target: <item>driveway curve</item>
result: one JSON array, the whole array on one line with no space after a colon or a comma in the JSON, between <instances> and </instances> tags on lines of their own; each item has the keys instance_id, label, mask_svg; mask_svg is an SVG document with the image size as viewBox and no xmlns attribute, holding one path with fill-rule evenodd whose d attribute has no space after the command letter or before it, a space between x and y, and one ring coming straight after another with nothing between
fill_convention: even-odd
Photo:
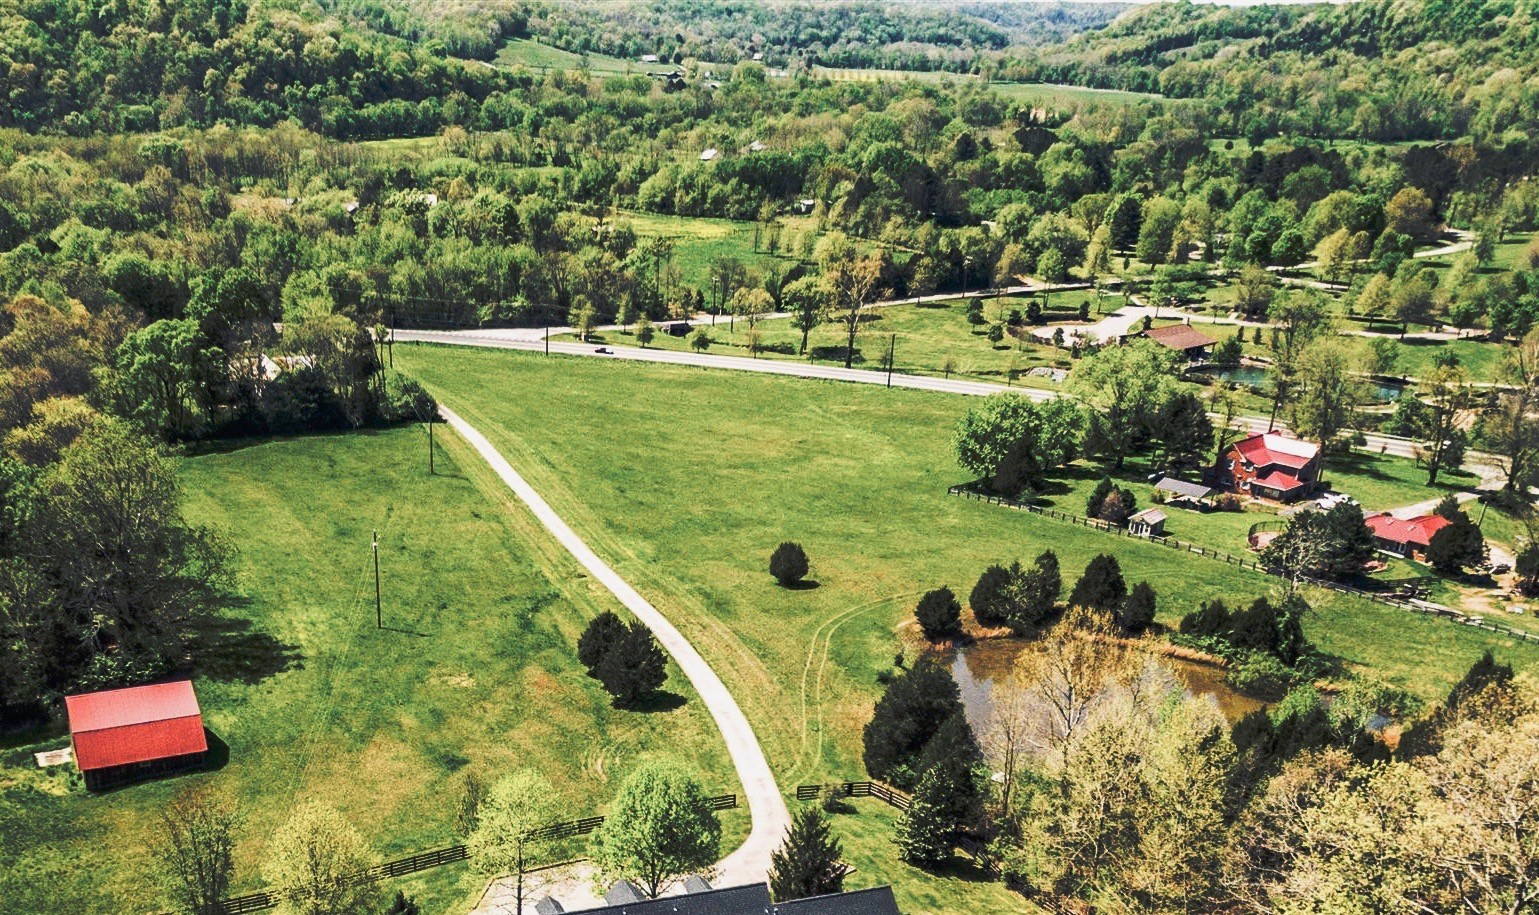
<instances>
[{"instance_id":1,"label":"driveway curve","mask_svg":"<svg viewBox=\"0 0 1539 915\"><path fill-rule=\"evenodd\" d=\"M454 412L440 405L440 412L457 434L472 446L551 534L586 570L652 631L662 646L670 653L706 706L719 729L746 796L751 817L751 833L745 842L716 865L720 885L729 886L764 881L769 870L771 852L780 844L790 823L789 811L751 725L726 686L688 639L660 612L590 548L480 432Z\"/></svg>"}]
</instances>

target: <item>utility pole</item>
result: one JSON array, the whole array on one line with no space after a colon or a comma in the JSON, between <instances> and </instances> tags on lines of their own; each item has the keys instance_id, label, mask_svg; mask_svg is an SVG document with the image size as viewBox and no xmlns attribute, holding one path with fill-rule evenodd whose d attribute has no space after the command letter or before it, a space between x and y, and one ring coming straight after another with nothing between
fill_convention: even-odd
<instances>
[{"instance_id":1,"label":"utility pole","mask_svg":"<svg viewBox=\"0 0 1539 915\"><path fill-rule=\"evenodd\" d=\"M895 345L896 333L890 334L890 342L889 353L887 361L887 370L886 387L890 389L895 357Z\"/></svg>"},{"instance_id":2,"label":"utility pole","mask_svg":"<svg viewBox=\"0 0 1539 915\"><path fill-rule=\"evenodd\" d=\"M391 308L391 317L390 334L387 347L389 356L389 366L393 370L393 345L396 332L396 311L394 307Z\"/></svg>"},{"instance_id":3,"label":"utility pole","mask_svg":"<svg viewBox=\"0 0 1539 915\"><path fill-rule=\"evenodd\" d=\"M429 453L430 475L436 474L434 459L435 457L434 436L434 415L430 413L428 418L429 436Z\"/></svg>"},{"instance_id":4,"label":"utility pole","mask_svg":"<svg viewBox=\"0 0 1539 915\"><path fill-rule=\"evenodd\" d=\"M373 532L372 545L376 599L377 628L382 630L382 608L379 563L379 548L377 530Z\"/></svg>"}]
</instances>

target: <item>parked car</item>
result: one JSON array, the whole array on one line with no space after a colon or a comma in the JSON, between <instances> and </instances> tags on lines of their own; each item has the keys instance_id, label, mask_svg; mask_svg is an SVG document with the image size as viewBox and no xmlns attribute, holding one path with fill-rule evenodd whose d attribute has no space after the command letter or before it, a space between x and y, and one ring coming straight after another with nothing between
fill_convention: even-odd
<instances>
[{"instance_id":1,"label":"parked car","mask_svg":"<svg viewBox=\"0 0 1539 915\"><path fill-rule=\"evenodd\" d=\"M1356 499L1345 493L1331 492L1320 497L1316 502L1319 508L1324 510L1328 510L1342 504L1351 505L1357 505L1358 503Z\"/></svg>"}]
</instances>

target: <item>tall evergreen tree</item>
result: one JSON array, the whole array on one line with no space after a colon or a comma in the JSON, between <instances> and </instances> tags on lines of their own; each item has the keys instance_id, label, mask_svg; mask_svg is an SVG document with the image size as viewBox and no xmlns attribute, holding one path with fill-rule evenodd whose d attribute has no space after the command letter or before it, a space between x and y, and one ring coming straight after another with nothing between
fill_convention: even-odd
<instances>
[{"instance_id":1,"label":"tall evergreen tree","mask_svg":"<svg viewBox=\"0 0 1539 915\"><path fill-rule=\"evenodd\" d=\"M900 815L896 825L895 841L904 860L919 867L935 868L945 863L952 854L954 829L947 820L946 795L948 787L938 773L933 770L924 774L912 796L909 808Z\"/></svg>"},{"instance_id":2,"label":"tall evergreen tree","mask_svg":"<svg viewBox=\"0 0 1539 915\"><path fill-rule=\"evenodd\" d=\"M839 841L832 834L828 820L818 807L807 807L795 812L782 845L772 853L769 883L771 895L778 902L838 893L842 891L843 882L850 869L842 860L842 851Z\"/></svg>"},{"instance_id":3,"label":"tall evergreen tree","mask_svg":"<svg viewBox=\"0 0 1539 915\"><path fill-rule=\"evenodd\" d=\"M1118 610L1127 594L1127 587L1116 558L1109 554L1099 554L1090 561L1070 595L1069 604L1110 614Z\"/></svg>"}]
</instances>

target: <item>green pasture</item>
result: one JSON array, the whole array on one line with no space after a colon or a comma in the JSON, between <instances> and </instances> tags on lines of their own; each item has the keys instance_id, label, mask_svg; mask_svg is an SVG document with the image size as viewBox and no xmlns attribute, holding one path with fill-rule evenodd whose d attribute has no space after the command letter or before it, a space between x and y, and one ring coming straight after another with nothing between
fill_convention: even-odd
<instances>
[{"instance_id":1,"label":"green pasture","mask_svg":"<svg viewBox=\"0 0 1539 915\"><path fill-rule=\"evenodd\" d=\"M1115 551L1130 579L1148 579L1161 595L1161 618L1171 623L1206 597L1242 602L1277 588L1275 579L1153 545L945 494L962 476L951 455L952 428L972 400L954 395L680 367L423 346L397 348L401 363L492 439L582 534L716 659L787 782L858 775L859 732L898 642L895 634L920 592L946 583L964 595L985 566L1055 548L1071 578L1095 552ZM1345 667L1433 696L1446 689L1486 645L1526 664L1533 650L1497 637L1352 599L1314 595L1318 607L1309 634ZM784 539L799 540L811 556L816 588L786 592L763 571L769 552Z\"/></svg>"},{"instance_id":2,"label":"green pasture","mask_svg":"<svg viewBox=\"0 0 1539 915\"><path fill-rule=\"evenodd\" d=\"M37 770L29 754L62 743L58 729L6 738L0 761L0 833L7 862L0 870L0 897L11 912L160 911L146 844L168 799L183 786L206 782L231 795L241 812L234 892L257 890L265 840L298 802L323 801L342 811L386 859L455 843L455 809L467 772L489 780L517 766L545 771L574 815L599 812L629 767L650 754L678 757L694 768L712 793L740 790L712 721L676 669L650 710L617 711L575 660L574 644L587 619L612 603L525 512L470 449L440 429L436 475L428 475L426 431L410 427L239 444L183 460L179 473L192 519L218 527L237 551L238 595L192 651L194 679L207 724L228 761L216 770L89 795L72 785L64 769ZM417 894L425 912L467 911L486 882L466 865L453 865L389 887ZM384 629L376 628L371 537L379 535ZM728 835L744 835L746 813L728 814Z\"/></svg>"}]
</instances>

